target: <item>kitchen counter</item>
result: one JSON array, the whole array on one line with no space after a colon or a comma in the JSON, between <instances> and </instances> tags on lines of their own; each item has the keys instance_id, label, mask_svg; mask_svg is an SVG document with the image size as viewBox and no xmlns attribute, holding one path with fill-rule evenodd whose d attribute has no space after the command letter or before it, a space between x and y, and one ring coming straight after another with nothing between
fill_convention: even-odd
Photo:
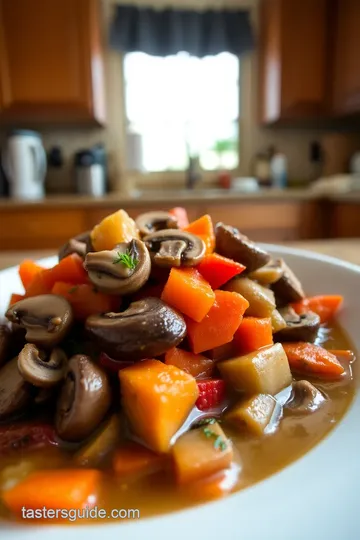
<instances>
[{"instance_id":1,"label":"kitchen counter","mask_svg":"<svg viewBox=\"0 0 360 540\"><path fill-rule=\"evenodd\" d=\"M317 240L307 241L283 242L280 244L308 250L321 254L333 256L351 263L360 265L360 238L358 239ZM54 250L36 250L31 251L14 251L12 252L8 251L0 252L0 270L12 266L19 264L22 260L30 258L34 260L50 256L55 254Z\"/></svg>"},{"instance_id":2,"label":"kitchen counter","mask_svg":"<svg viewBox=\"0 0 360 540\"><path fill-rule=\"evenodd\" d=\"M85 207L100 208L114 205L132 207L151 205L158 203L162 205L189 204L197 204L205 202L236 202L297 201L302 201L318 199L319 195L308 189L261 189L255 192L247 193L234 190L211 189L177 190L148 190L141 192L134 192L134 195L123 195L119 193L111 193L101 197L84 196L79 194L59 195L53 195L37 201L9 199L0 199L0 210L28 209L35 208L81 208Z\"/></svg>"}]
</instances>

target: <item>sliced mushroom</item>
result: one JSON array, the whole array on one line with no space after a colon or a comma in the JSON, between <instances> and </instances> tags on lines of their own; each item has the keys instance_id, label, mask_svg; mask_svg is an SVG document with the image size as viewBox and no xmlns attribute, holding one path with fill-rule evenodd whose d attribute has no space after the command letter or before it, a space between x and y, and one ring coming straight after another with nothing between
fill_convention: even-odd
<instances>
[{"instance_id":1,"label":"sliced mushroom","mask_svg":"<svg viewBox=\"0 0 360 540\"><path fill-rule=\"evenodd\" d=\"M285 262L281 259L275 262L281 270L282 274L281 278L274 283L273 283L271 287L275 294L277 306L279 307L284 306L292 302L298 301L304 298L305 296L302 286L299 280Z\"/></svg>"},{"instance_id":2,"label":"sliced mushroom","mask_svg":"<svg viewBox=\"0 0 360 540\"><path fill-rule=\"evenodd\" d=\"M67 357L65 353L61 348L54 348L48 356L44 351L40 351L34 344L27 343L18 356L18 369L24 379L30 383L37 387L48 388L53 386L60 382L64 377L67 367Z\"/></svg>"},{"instance_id":3,"label":"sliced mushroom","mask_svg":"<svg viewBox=\"0 0 360 540\"><path fill-rule=\"evenodd\" d=\"M135 221L141 235L141 236L145 236L153 233L160 230L169 229L178 229L178 225L176 217L173 216L167 212L163 211L152 211L154 212L149 212L139 215Z\"/></svg>"},{"instance_id":4,"label":"sliced mushroom","mask_svg":"<svg viewBox=\"0 0 360 540\"><path fill-rule=\"evenodd\" d=\"M9 358L10 349L11 343L11 333L9 328L5 325L0 325L0 366L6 363Z\"/></svg>"},{"instance_id":5,"label":"sliced mushroom","mask_svg":"<svg viewBox=\"0 0 360 540\"><path fill-rule=\"evenodd\" d=\"M66 377L64 382L58 400L55 422L57 434L64 440L69 441L81 441L88 437L97 427L103 419L109 408L111 401L111 392L108 380L106 374L100 367L93 363L89 357L84 355L74 355L69 362Z\"/></svg>"},{"instance_id":6,"label":"sliced mushroom","mask_svg":"<svg viewBox=\"0 0 360 540\"><path fill-rule=\"evenodd\" d=\"M326 399L322 393L312 384L308 380L293 381L292 388L292 392L289 400L285 406L285 410L287 409L293 413L301 415L315 412L317 410L323 405Z\"/></svg>"},{"instance_id":7,"label":"sliced mushroom","mask_svg":"<svg viewBox=\"0 0 360 540\"><path fill-rule=\"evenodd\" d=\"M287 324L286 328L279 331L274 334L274 339L279 342L289 341L290 342L296 342L300 341L311 342L315 342L320 326L320 317L316 314L310 311L304 314L298 315L290 305L285 308L281 308L279 311Z\"/></svg>"},{"instance_id":8,"label":"sliced mushroom","mask_svg":"<svg viewBox=\"0 0 360 540\"><path fill-rule=\"evenodd\" d=\"M31 343L47 348L52 348L61 342L67 335L73 323L73 312L70 303L64 298L57 295L47 294L33 297L27 298L16 303L7 310L6 317L12 322L19 324L26 329L26 340Z\"/></svg>"},{"instance_id":9,"label":"sliced mushroom","mask_svg":"<svg viewBox=\"0 0 360 540\"><path fill-rule=\"evenodd\" d=\"M17 362L17 356L0 369L0 420L4 419L26 408L32 399L31 394L31 385L25 381L19 372Z\"/></svg>"},{"instance_id":10,"label":"sliced mushroom","mask_svg":"<svg viewBox=\"0 0 360 540\"><path fill-rule=\"evenodd\" d=\"M205 256L206 248L205 244L202 239L195 235L186 231L170 229L164 229L146 236L143 239L150 252L153 262L159 266L164 267L194 266L200 263Z\"/></svg>"},{"instance_id":11,"label":"sliced mushroom","mask_svg":"<svg viewBox=\"0 0 360 540\"><path fill-rule=\"evenodd\" d=\"M125 242L117 245L113 250L88 253L86 257L84 265L93 284L102 292L110 294L120 294L118 295L132 294L141 288L149 278L151 267L151 261L149 253L144 243L136 238L127 243Z\"/></svg>"},{"instance_id":12,"label":"sliced mushroom","mask_svg":"<svg viewBox=\"0 0 360 540\"><path fill-rule=\"evenodd\" d=\"M60 248L58 256L59 260L61 260L67 256L73 253L77 254L83 258L85 258L87 252L92 251L91 239L90 235L90 231L88 231L78 235L71 239Z\"/></svg>"},{"instance_id":13,"label":"sliced mushroom","mask_svg":"<svg viewBox=\"0 0 360 540\"><path fill-rule=\"evenodd\" d=\"M186 325L184 319L175 311L160 300L154 297L150 297L131 303L128 309L120 313L109 313L89 316L86 322L86 327L89 333L96 341L100 349L114 359L133 361L145 358L152 358L162 354L182 341L186 333Z\"/></svg>"},{"instance_id":14,"label":"sliced mushroom","mask_svg":"<svg viewBox=\"0 0 360 540\"><path fill-rule=\"evenodd\" d=\"M216 226L216 252L222 255L240 263L246 266L246 271L244 272L250 273L267 264L270 260L270 255L264 250L258 246L247 237L240 233L238 229L226 225L220 222Z\"/></svg>"}]
</instances>

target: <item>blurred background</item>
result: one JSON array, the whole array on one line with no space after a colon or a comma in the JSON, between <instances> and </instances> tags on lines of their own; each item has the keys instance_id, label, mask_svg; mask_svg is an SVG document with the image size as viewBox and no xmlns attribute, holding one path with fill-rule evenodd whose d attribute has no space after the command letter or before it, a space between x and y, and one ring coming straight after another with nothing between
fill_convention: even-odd
<instances>
[{"instance_id":1,"label":"blurred background","mask_svg":"<svg viewBox=\"0 0 360 540\"><path fill-rule=\"evenodd\" d=\"M229 222L256 240L276 242L351 238L360 237L360 0L161 0L125 2L117 0L0 0L0 250L19 252L57 248L63 241L95 225L102 217L122 207L132 216L144 211L180 206L187 207L190 220L209 212L215 221ZM326 249L336 254L336 242Z\"/></svg>"}]
</instances>

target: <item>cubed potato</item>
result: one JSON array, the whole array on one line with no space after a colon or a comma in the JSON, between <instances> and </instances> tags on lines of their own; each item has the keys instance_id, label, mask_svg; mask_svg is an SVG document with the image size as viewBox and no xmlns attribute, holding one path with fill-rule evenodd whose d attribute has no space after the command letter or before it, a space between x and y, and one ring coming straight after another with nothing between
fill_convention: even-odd
<instances>
[{"instance_id":1,"label":"cubed potato","mask_svg":"<svg viewBox=\"0 0 360 540\"><path fill-rule=\"evenodd\" d=\"M217 422L205 425L187 432L178 439L173 447L172 452L175 467L176 477L179 484L183 484L195 481L211 475L230 466L233 458L233 451L231 443Z\"/></svg>"},{"instance_id":2,"label":"cubed potato","mask_svg":"<svg viewBox=\"0 0 360 540\"><path fill-rule=\"evenodd\" d=\"M261 393L274 395L287 386L291 384L292 378L289 365L288 360L282 345L278 342L277 344L263 348L248 354L220 362L217 364L222 376L235 390L244 392L250 395Z\"/></svg>"},{"instance_id":3,"label":"cubed potato","mask_svg":"<svg viewBox=\"0 0 360 540\"><path fill-rule=\"evenodd\" d=\"M276 400L271 396L267 394L258 394L246 400L240 402L225 415L225 419L241 430L245 428L249 432L259 436L263 434L265 429L269 423L273 414L276 404Z\"/></svg>"},{"instance_id":4,"label":"cubed potato","mask_svg":"<svg viewBox=\"0 0 360 540\"><path fill-rule=\"evenodd\" d=\"M249 306L246 311L246 316L251 316L263 318L266 317L270 317L276 307L274 293L270 290L246 277L244 278L235 278L225 285L224 289L228 291L239 293L249 302Z\"/></svg>"},{"instance_id":5,"label":"cubed potato","mask_svg":"<svg viewBox=\"0 0 360 540\"><path fill-rule=\"evenodd\" d=\"M249 274L250 279L258 281L262 285L270 285L274 283L279 280L282 276L283 272L281 268L275 262L270 262L269 264L257 269Z\"/></svg>"},{"instance_id":6,"label":"cubed potato","mask_svg":"<svg viewBox=\"0 0 360 540\"><path fill-rule=\"evenodd\" d=\"M122 400L122 405L134 433L143 440L146 445L155 452L164 453L169 451L172 438L185 421L196 401L199 393L197 383L194 377L172 365L167 365L157 360L144 360L119 371Z\"/></svg>"},{"instance_id":7,"label":"cubed potato","mask_svg":"<svg viewBox=\"0 0 360 540\"><path fill-rule=\"evenodd\" d=\"M275 333L285 328L286 328L287 324L285 320L279 312L279 311L275 309L272 313L271 317L272 329L273 333Z\"/></svg>"}]
</instances>

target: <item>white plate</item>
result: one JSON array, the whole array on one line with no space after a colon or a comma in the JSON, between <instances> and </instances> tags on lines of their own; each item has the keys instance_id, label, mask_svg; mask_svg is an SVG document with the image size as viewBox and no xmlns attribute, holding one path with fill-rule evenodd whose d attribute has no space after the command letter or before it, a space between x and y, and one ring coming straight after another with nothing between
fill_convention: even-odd
<instances>
[{"instance_id":1,"label":"white plate","mask_svg":"<svg viewBox=\"0 0 360 540\"><path fill-rule=\"evenodd\" d=\"M163 516L141 520L90 526L25 528L5 525L0 531L0 538L22 540L29 539L48 540L50 530L52 540L97 540L102 539L141 540L149 538L159 540L191 540L195 539L214 540L224 539L233 540L358 540L360 536L359 500L360 480L360 396L358 392L349 412L336 429L309 453L280 472L253 486L221 500ZM347 330L356 348L360 351L360 267L342 262L338 260L304 251L275 246L265 246L275 255L282 255L299 276L308 294L337 293L344 295L346 304L339 317L342 324ZM10 293L21 289L15 268L0 272L0 312L7 304ZM51 265L53 260L46 259L47 265Z\"/></svg>"}]
</instances>

